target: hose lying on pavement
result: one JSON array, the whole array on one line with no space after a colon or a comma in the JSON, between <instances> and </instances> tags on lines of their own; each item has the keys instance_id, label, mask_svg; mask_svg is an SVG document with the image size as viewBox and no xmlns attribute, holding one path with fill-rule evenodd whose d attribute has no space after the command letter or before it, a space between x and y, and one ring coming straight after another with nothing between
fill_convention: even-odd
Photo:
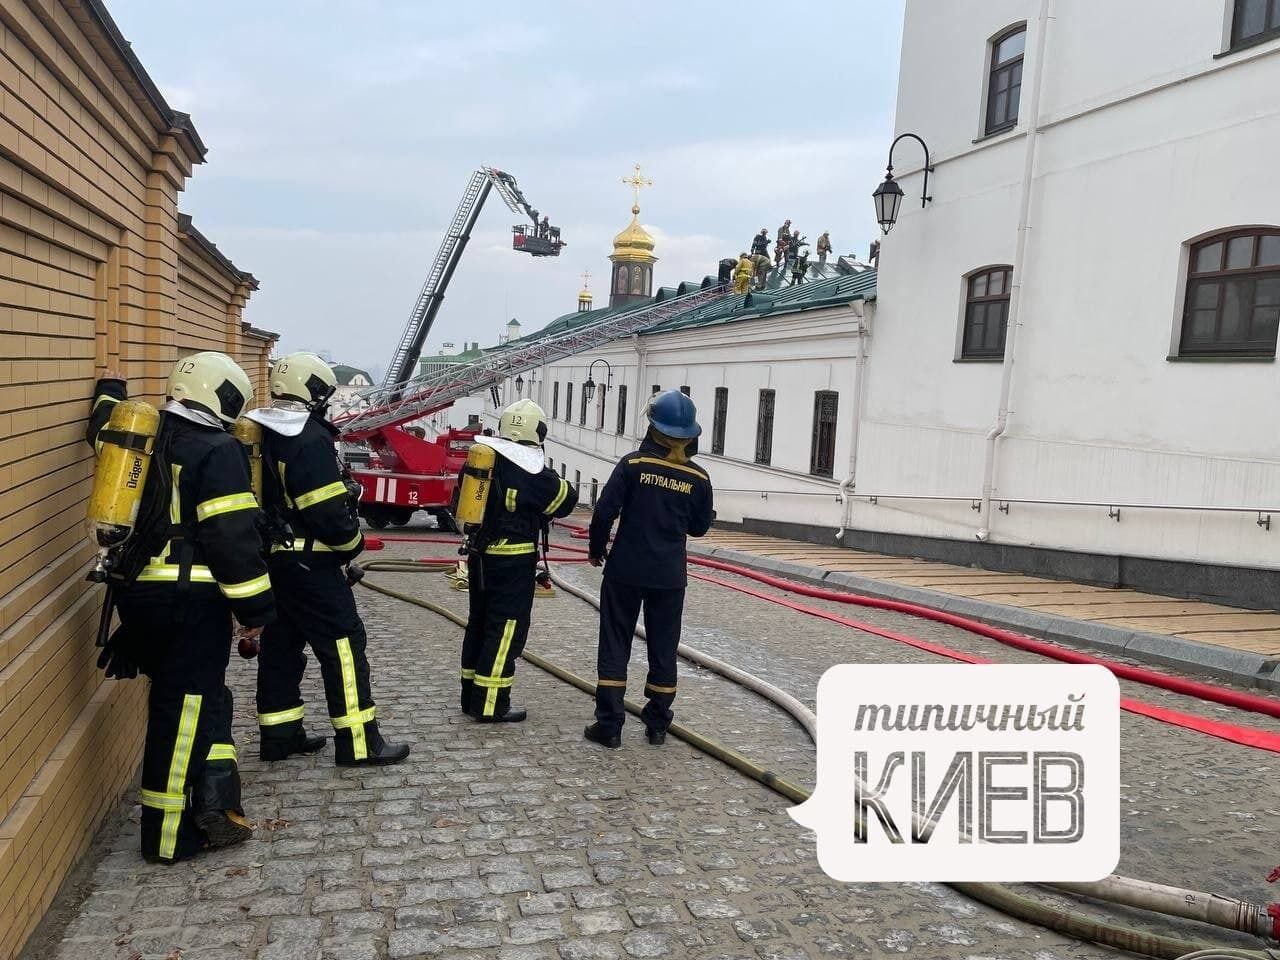
<instances>
[{"instance_id":1,"label":"hose lying on pavement","mask_svg":"<svg viewBox=\"0 0 1280 960\"><path fill-rule=\"evenodd\" d=\"M1268 952L1217 948L1206 942L1165 936L1110 923L1091 916L1052 906L1014 893L1004 886L988 883L948 883L952 889L1013 918L1074 938L1163 960L1179 960L1193 954L1204 954L1196 960L1207 960L1210 954L1230 955L1230 960L1275 960ZM674 736L764 785L796 804L802 803L811 796L809 791L713 739L704 736L679 723L673 723L669 729ZM362 585L383 595L427 609L465 629L466 619L441 605L370 582L366 578L359 581ZM594 694L595 684L527 649L521 655L529 663L589 694ZM416 561L374 560L363 566L365 570L396 572L433 572L444 568L444 562L421 563ZM632 700L626 698L624 705L628 712L638 716L643 708Z\"/></svg>"}]
</instances>

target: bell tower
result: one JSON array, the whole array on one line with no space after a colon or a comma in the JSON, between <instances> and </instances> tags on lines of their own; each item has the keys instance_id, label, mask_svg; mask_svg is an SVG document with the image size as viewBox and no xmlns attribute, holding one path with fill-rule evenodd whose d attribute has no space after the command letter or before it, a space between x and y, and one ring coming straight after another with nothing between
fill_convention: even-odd
<instances>
[{"instance_id":1,"label":"bell tower","mask_svg":"<svg viewBox=\"0 0 1280 960\"><path fill-rule=\"evenodd\" d=\"M611 262L609 307L621 306L652 297L653 265L658 260L653 254L654 240L639 223L639 192L643 187L652 186L653 181L641 176L640 165L636 164L632 176L623 178L622 182L633 187L634 197L631 223L614 238L614 249L609 258Z\"/></svg>"},{"instance_id":2,"label":"bell tower","mask_svg":"<svg viewBox=\"0 0 1280 960\"><path fill-rule=\"evenodd\" d=\"M589 288L589 282L591 275L589 271L586 271L582 274L583 286L578 295L577 308L579 312L589 312L592 308L593 296Z\"/></svg>"}]
</instances>

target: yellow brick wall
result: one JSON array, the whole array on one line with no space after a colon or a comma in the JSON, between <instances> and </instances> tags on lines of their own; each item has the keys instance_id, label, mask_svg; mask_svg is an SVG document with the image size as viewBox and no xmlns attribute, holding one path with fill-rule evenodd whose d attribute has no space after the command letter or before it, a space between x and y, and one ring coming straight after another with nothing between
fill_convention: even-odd
<instances>
[{"instance_id":1,"label":"yellow brick wall","mask_svg":"<svg viewBox=\"0 0 1280 960\"><path fill-rule=\"evenodd\" d=\"M177 197L198 155L181 131L162 128L159 111L122 83L123 66L78 0L0 0L0 957L13 956L44 912L62 879L136 773L145 719L145 681L102 681L93 644L101 590L84 582L91 554L82 526L93 461L82 434L95 376L109 365L124 370L132 394L159 403L169 368L181 348L230 349L256 379L263 379L271 339L244 334L240 315L250 290L223 278L187 246L177 230Z\"/></svg>"}]
</instances>

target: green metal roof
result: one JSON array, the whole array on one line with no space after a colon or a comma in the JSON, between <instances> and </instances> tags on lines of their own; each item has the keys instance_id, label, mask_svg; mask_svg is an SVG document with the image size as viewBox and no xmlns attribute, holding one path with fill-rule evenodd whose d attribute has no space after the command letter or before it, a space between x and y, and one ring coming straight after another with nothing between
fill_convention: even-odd
<instances>
[{"instance_id":1,"label":"green metal roof","mask_svg":"<svg viewBox=\"0 0 1280 960\"><path fill-rule=\"evenodd\" d=\"M340 385L350 385L355 375L360 374L372 385L373 381L367 371L348 365L338 363L330 365Z\"/></svg>"}]
</instances>

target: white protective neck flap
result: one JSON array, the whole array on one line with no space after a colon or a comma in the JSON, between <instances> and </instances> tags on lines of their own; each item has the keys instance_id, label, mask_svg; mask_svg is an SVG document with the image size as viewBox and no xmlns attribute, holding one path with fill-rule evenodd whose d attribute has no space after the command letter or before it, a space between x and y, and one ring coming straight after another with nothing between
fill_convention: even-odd
<instances>
[{"instance_id":1,"label":"white protective neck flap","mask_svg":"<svg viewBox=\"0 0 1280 960\"><path fill-rule=\"evenodd\" d=\"M532 446L501 438L481 435L474 438L475 443L491 447L496 452L526 472L532 474L539 474L545 468L545 454L541 447Z\"/></svg>"},{"instance_id":2,"label":"white protective neck flap","mask_svg":"<svg viewBox=\"0 0 1280 960\"><path fill-rule=\"evenodd\" d=\"M168 400L164 406L165 411L202 426L213 427L221 430L225 427L216 417L203 411L190 408L175 400Z\"/></svg>"},{"instance_id":3,"label":"white protective neck flap","mask_svg":"<svg viewBox=\"0 0 1280 960\"><path fill-rule=\"evenodd\" d=\"M287 437L299 436L311 414L307 411L288 410L276 407L265 407L256 409L244 414L247 418L280 435Z\"/></svg>"}]
</instances>

